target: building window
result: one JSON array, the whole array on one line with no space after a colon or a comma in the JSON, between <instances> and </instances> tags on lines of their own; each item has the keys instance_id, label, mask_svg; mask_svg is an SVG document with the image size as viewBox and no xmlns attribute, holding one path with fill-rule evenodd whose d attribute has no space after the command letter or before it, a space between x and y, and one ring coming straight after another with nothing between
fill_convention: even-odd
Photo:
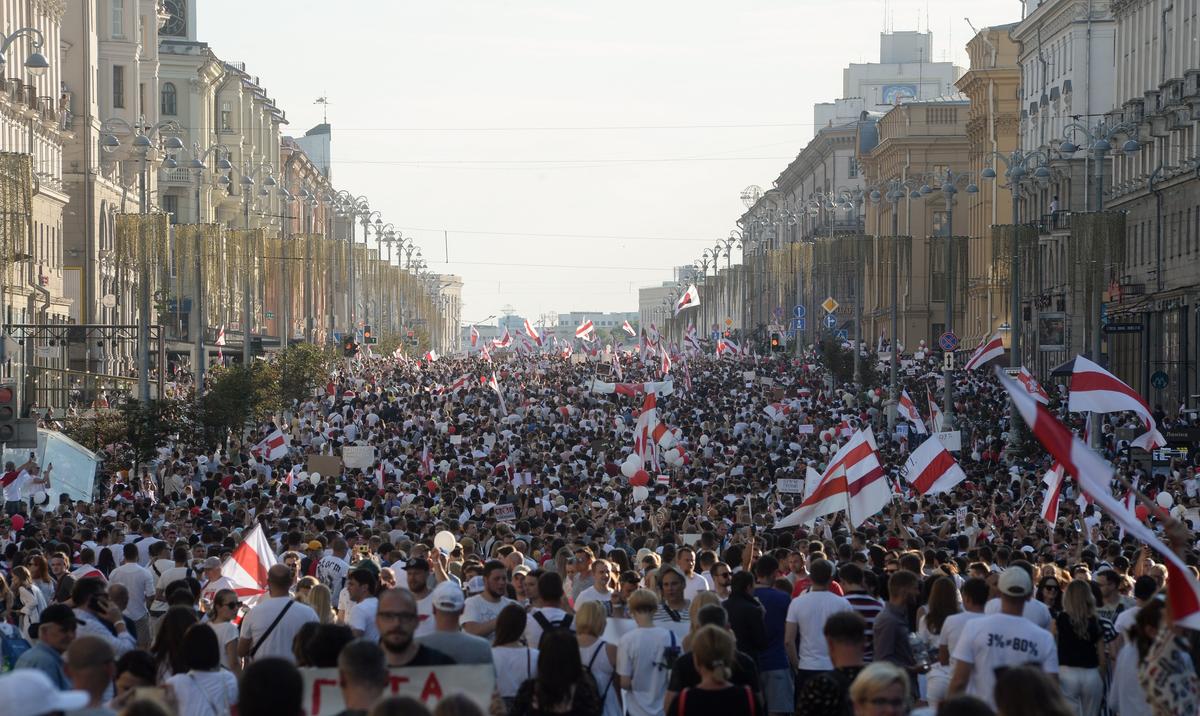
<instances>
[{"instance_id":1,"label":"building window","mask_svg":"<svg viewBox=\"0 0 1200 716\"><path fill-rule=\"evenodd\" d=\"M125 108L125 80L124 67L120 65L114 65L112 75L112 90L113 94L112 105L115 108Z\"/></svg>"},{"instance_id":2,"label":"building window","mask_svg":"<svg viewBox=\"0 0 1200 716\"><path fill-rule=\"evenodd\" d=\"M160 111L162 115L173 116L177 115L177 91L174 83L166 82L161 89L161 103Z\"/></svg>"},{"instance_id":3,"label":"building window","mask_svg":"<svg viewBox=\"0 0 1200 716\"><path fill-rule=\"evenodd\" d=\"M124 38L125 14L125 0L111 0L112 17L111 34L113 38Z\"/></svg>"},{"instance_id":4,"label":"building window","mask_svg":"<svg viewBox=\"0 0 1200 716\"><path fill-rule=\"evenodd\" d=\"M859 168L857 160L853 157L849 158L848 173L848 177L853 178L857 177L859 173Z\"/></svg>"},{"instance_id":5,"label":"building window","mask_svg":"<svg viewBox=\"0 0 1200 716\"><path fill-rule=\"evenodd\" d=\"M929 242L929 254L930 302L941 302L945 300L946 294L946 282L947 278L944 246L939 242Z\"/></svg>"},{"instance_id":6,"label":"building window","mask_svg":"<svg viewBox=\"0 0 1200 716\"><path fill-rule=\"evenodd\" d=\"M164 212L168 214L170 223L174 224L178 223L178 196L171 194L164 194L162 197L162 208Z\"/></svg>"},{"instance_id":7,"label":"building window","mask_svg":"<svg viewBox=\"0 0 1200 716\"><path fill-rule=\"evenodd\" d=\"M221 104L220 117L220 125L221 131L232 131L232 115L231 106L229 102L224 102Z\"/></svg>"},{"instance_id":8,"label":"building window","mask_svg":"<svg viewBox=\"0 0 1200 716\"><path fill-rule=\"evenodd\" d=\"M138 88L138 97L137 108L139 115L144 115L145 111L145 83L139 83Z\"/></svg>"},{"instance_id":9,"label":"building window","mask_svg":"<svg viewBox=\"0 0 1200 716\"><path fill-rule=\"evenodd\" d=\"M931 232L931 236L940 237L948 236L949 229L947 212L943 211L935 211L932 213Z\"/></svg>"}]
</instances>

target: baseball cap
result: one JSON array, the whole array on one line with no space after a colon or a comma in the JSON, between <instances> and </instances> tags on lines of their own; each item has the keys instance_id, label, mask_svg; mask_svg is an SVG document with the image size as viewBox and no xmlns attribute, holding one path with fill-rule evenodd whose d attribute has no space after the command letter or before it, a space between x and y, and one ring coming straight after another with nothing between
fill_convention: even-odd
<instances>
[{"instance_id":1,"label":"baseball cap","mask_svg":"<svg viewBox=\"0 0 1200 716\"><path fill-rule=\"evenodd\" d=\"M1030 575L1023 568L1014 566L1006 569L1001 573L998 582L998 588L1001 593L1013 597L1026 597L1032 592L1032 583Z\"/></svg>"},{"instance_id":2,"label":"baseball cap","mask_svg":"<svg viewBox=\"0 0 1200 716\"><path fill-rule=\"evenodd\" d=\"M467 591L471 594L478 594L485 591L485 585L483 577L477 575L470 579L467 584Z\"/></svg>"},{"instance_id":3,"label":"baseball cap","mask_svg":"<svg viewBox=\"0 0 1200 716\"><path fill-rule=\"evenodd\" d=\"M321 542L317 540L311 540L307 545L307 550L322 550L323 546Z\"/></svg>"},{"instance_id":4,"label":"baseball cap","mask_svg":"<svg viewBox=\"0 0 1200 716\"><path fill-rule=\"evenodd\" d=\"M221 561L219 557L209 557L203 562L203 567L205 570L212 569L220 569L222 565Z\"/></svg>"},{"instance_id":5,"label":"baseball cap","mask_svg":"<svg viewBox=\"0 0 1200 716\"><path fill-rule=\"evenodd\" d=\"M59 691L43 670L28 668L15 670L0 677L0 693L19 694L21 698L6 698L0 701L0 716L38 716L63 711L70 711L83 708L88 703L89 697L86 691L78 690Z\"/></svg>"},{"instance_id":6,"label":"baseball cap","mask_svg":"<svg viewBox=\"0 0 1200 716\"><path fill-rule=\"evenodd\" d=\"M465 600L462 590L453 582L443 582L433 591L432 598L432 606L439 611L450 612L456 612L464 610Z\"/></svg>"},{"instance_id":7,"label":"baseball cap","mask_svg":"<svg viewBox=\"0 0 1200 716\"><path fill-rule=\"evenodd\" d=\"M409 560L405 566L406 571L413 571L413 570L429 572L430 570L430 563L424 558L418 557Z\"/></svg>"}]
</instances>

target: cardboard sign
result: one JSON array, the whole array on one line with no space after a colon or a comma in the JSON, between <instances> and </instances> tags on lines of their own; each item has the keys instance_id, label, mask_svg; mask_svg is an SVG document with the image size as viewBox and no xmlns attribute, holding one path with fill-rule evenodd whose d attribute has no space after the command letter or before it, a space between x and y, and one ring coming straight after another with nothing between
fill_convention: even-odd
<instances>
[{"instance_id":1,"label":"cardboard sign","mask_svg":"<svg viewBox=\"0 0 1200 716\"><path fill-rule=\"evenodd\" d=\"M342 462L347 469L367 469L373 466L375 461L375 450L374 446L364 446L352 445L342 447Z\"/></svg>"},{"instance_id":2,"label":"cardboard sign","mask_svg":"<svg viewBox=\"0 0 1200 716\"><path fill-rule=\"evenodd\" d=\"M802 435L810 435L815 433L815 429L813 424L803 424L798 426L798 433Z\"/></svg>"},{"instance_id":3,"label":"cardboard sign","mask_svg":"<svg viewBox=\"0 0 1200 716\"><path fill-rule=\"evenodd\" d=\"M792 478L781 478L777 480L776 489L779 493L798 494L804 494L804 479Z\"/></svg>"},{"instance_id":4,"label":"cardboard sign","mask_svg":"<svg viewBox=\"0 0 1200 716\"><path fill-rule=\"evenodd\" d=\"M455 434L450 436L449 440L451 445L461 445L462 441L462 435Z\"/></svg>"},{"instance_id":5,"label":"cardboard sign","mask_svg":"<svg viewBox=\"0 0 1200 716\"><path fill-rule=\"evenodd\" d=\"M323 476L339 476L342 471L342 461L340 457L327 455L310 455L307 460L306 465L306 471L310 473L316 472Z\"/></svg>"},{"instance_id":6,"label":"cardboard sign","mask_svg":"<svg viewBox=\"0 0 1200 716\"><path fill-rule=\"evenodd\" d=\"M389 685L385 690L385 695L401 695L410 696L422 702L431 709L445 697L457 694L466 695L487 713L494 687L494 670L491 665L456 665L450 666L393 668L389 670ZM333 668L301 668L304 681L303 706L308 716L332 716L346 709L339 683L338 669Z\"/></svg>"},{"instance_id":7,"label":"cardboard sign","mask_svg":"<svg viewBox=\"0 0 1200 716\"><path fill-rule=\"evenodd\" d=\"M968 508L965 504L956 508L956 518L959 528L961 529L965 527Z\"/></svg>"},{"instance_id":8,"label":"cardboard sign","mask_svg":"<svg viewBox=\"0 0 1200 716\"><path fill-rule=\"evenodd\" d=\"M933 435L942 443L946 450L953 452L961 450L961 431L954 431L938 432Z\"/></svg>"},{"instance_id":9,"label":"cardboard sign","mask_svg":"<svg viewBox=\"0 0 1200 716\"><path fill-rule=\"evenodd\" d=\"M515 505L508 503L495 505L493 513L497 521L515 521Z\"/></svg>"}]
</instances>

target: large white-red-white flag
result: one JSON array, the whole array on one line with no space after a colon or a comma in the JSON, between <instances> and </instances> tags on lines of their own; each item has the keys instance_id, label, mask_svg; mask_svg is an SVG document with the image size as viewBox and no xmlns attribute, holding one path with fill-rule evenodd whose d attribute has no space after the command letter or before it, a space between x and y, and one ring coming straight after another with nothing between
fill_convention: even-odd
<instances>
[{"instance_id":1,"label":"large white-red-white flag","mask_svg":"<svg viewBox=\"0 0 1200 716\"><path fill-rule=\"evenodd\" d=\"M985 337L979 344L963 368L966 370L973 370L982 366L995 358L1001 357L1004 353L1004 348L1001 335L998 333L989 338Z\"/></svg>"},{"instance_id":2,"label":"large white-red-white flag","mask_svg":"<svg viewBox=\"0 0 1200 716\"><path fill-rule=\"evenodd\" d=\"M594 333L594 323L590 320L585 320L576 328L575 333L576 338L583 340L590 340L590 336Z\"/></svg>"},{"instance_id":3,"label":"large white-red-white flag","mask_svg":"<svg viewBox=\"0 0 1200 716\"><path fill-rule=\"evenodd\" d=\"M700 297L697 289L695 285L691 284L687 289L680 297L675 304L674 315L678 315L682 310L700 305Z\"/></svg>"},{"instance_id":4,"label":"large white-red-white flag","mask_svg":"<svg viewBox=\"0 0 1200 716\"><path fill-rule=\"evenodd\" d=\"M470 331L470 344L473 348L477 346L480 336L479 332L476 326L472 325Z\"/></svg>"},{"instance_id":5,"label":"large white-red-white flag","mask_svg":"<svg viewBox=\"0 0 1200 716\"><path fill-rule=\"evenodd\" d=\"M1185 562L1148 527L1139 520L1111 492L1112 470L1098 455L1080 441L1043 406L1037 403L1017 382L998 370L997 377L1010 396L1013 404L1040 443L1075 481L1081 491L1093 499L1093 504L1101 509L1133 538L1149 546L1161 556L1168 572L1167 591L1170 608L1176 624L1189 629L1200 629L1200 586Z\"/></svg>"},{"instance_id":6,"label":"large white-red-white flag","mask_svg":"<svg viewBox=\"0 0 1200 716\"><path fill-rule=\"evenodd\" d=\"M733 340L722 338L717 341L715 352L718 358L720 357L725 353L729 353L732 355L740 355L742 352L741 348Z\"/></svg>"},{"instance_id":7,"label":"large white-red-white flag","mask_svg":"<svg viewBox=\"0 0 1200 716\"><path fill-rule=\"evenodd\" d=\"M532 325L528 319L524 319L524 328L526 335L534 341L538 346L542 346L542 339L536 328Z\"/></svg>"},{"instance_id":8,"label":"large white-red-white flag","mask_svg":"<svg viewBox=\"0 0 1200 716\"><path fill-rule=\"evenodd\" d=\"M897 414L913 425L915 433L923 435L928 433L918 410L905 389L903 390L897 404Z\"/></svg>"},{"instance_id":9,"label":"large white-red-white flag","mask_svg":"<svg viewBox=\"0 0 1200 716\"><path fill-rule=\"evenodd\" d=\"M258 524L235 549L229 558L222 564L221 575L229 580L239 598L248 598L260 596L267 591L267 582L268 570L279 562L261 524Z\"/></svg>"},{"instance_id":10,"label":"large white-red-white flag","mask_svg":"<svg viewBox=\"0 0 1200 716\"><path fill-rule=\"evenodd\" d=\"M904 478L922 495L938 494L947 492L966 478L966 474L937 438L926 439L909 457L904 466Z\"/></svg>"},{"instance_id":11,"label":"large white-red-white flag","mask_svg":"<svg viewBox=\"0 0 1200 716\"><path fill-rule=\"evenodd\" d=\"M1051 525L1055 525L1058 518L1058 508L1065 481L1065 472L1061 464L1055 463L1043 478L1046 488L1041 508L1041 516Z\"/></svg>"},{"instance_id":12,"label":"large white-red-white flag","mask_svg":"<svg viewBox=\"0 0 1200 716\"><path fill-rule=\"evenodd\" d=\"M1166 445L1166 439L1158 432L1156 422L1149 407L1136 391L1097 364L1081 356L1076 356L1070 384L1068 409L1073 412L1089 412L1104 413L1128 411L1136 413L1142 420L1148 431L1132 441L1132 445L1148 451Z\"/></svg>"},{"instance_id":13,"label":"large white-red-white flag","mask_svg":"<svg viewBox=\"0 0 1200 716\"><path fill-rule=\"evenodd\" d=\"M1023 366L1021 366L1016 376L1017 380L1036 401L1044 405L1049 403L1049 395L1042 387L1030 372Z\"/></svg>"},{"instance_id":14,"label":"large white-red-white flag","mask_svg":"<svg viewBox=\"0 0 1200 716\"><path fill-rule=\"evenodd\" d=\"M436 362L439 357L436 351L431 349L423 356L425 361L430 362Z\"/></svg>"},{"instance_id":15,"label":"large white-red-white flag","mask_svg":"<svg viewBox=\"0 0 1200 716\"><path fill-rule=\"evenodd\" d=\"M288 451L288 438L280 429L276 428L273 432L268 435L253 448L251 452L260 458L265 461L273 462L285 456Z\"/></svg>"},{"instance_id":16,"label":"large white-red-white flag","mask_svg":"<svg viewBox=\"0 0 1200 716\"><path fill-rule=\"evenodd\" d=\"M672 366L672 361L668 351L662 351L661 370L661 376L664 381L669 374Z\"/></svg>"},{"instance_id":17,"label":"large white-red-white flag","mask_svg":"<svg viewBox=\"0 0 1200 716\"><path fill-rule=\"evenodd\" d=\"M806 498L799 509L776 524L777 528L801 524L814 517L813 506L826 500L836 500L837 493L844 492L847 512L852 525L856 528L883 509L892 498L892 489L877 456L877 450L872 431L868 430L855 432L830 461L811 497Z\"/></svg>"},{"instance_id":18,"label":"large white-red-white flag","mask_svg":"<svg viewBox=\"0 0 1200 716\"><path fill-rule=\"evenodd\" d=\"M647 469L651 466L658 467L658 446L654 436L655 430L659 424L656 399L657 393L653 392L648 392L645 397L641 412L637 419L634 430L634 452L640 457L643 468Z\"/></svg>"},{"instance_id":19,"label":"large white-red-white flag","mask_svg":"<svg viewBox=\"0 0 1200 716\"><path fill-rule=\"evenodd\" d=\"M938 405L929 389L927 387L927 400L930 410L931 416L930 427L933 432L942 432L944 425L944 417Z\"/></svg>"},{"instance_id":20,"label":"large white-red-white flag","mask_svg":"<svg viewBox=\"0 0 1200 716\"><path fill-rule=\"evenodd\" d=\"M826 480L822 474L810 467L806 471L804 498L799 508L776 523L774 528L783 528L804 525L811 527L817 518L847 509L848 492L846 486L844 467L838 468L830 479Z\"/></svg>"},{"instance_id":21,"label":"large white-red-white flag","mask_svg":"<svg viewBox=\"0 0 1200 716\"><path fill-rule=\"evenodd\" d=\"M500 338L491 340L494 348L506 348L510 346L512 342L512 337L507 327Z\"/></svg>"},{"instance_id":22,"label":"large white-red-white flag","mask_svg":"<svg viewBox=\"0 0 1200 716\"><path fill-rule=\"evenodd\" d=\"M627 319L622 325L622 329L626 332L632 337L636 337L637 333Z\"/></svg>"}]
</instances>

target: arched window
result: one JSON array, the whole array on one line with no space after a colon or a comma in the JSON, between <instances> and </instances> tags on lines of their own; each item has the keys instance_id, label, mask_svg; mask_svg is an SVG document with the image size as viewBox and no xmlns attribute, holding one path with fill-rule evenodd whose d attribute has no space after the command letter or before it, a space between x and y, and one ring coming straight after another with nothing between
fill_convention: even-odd
<instances>
[{"instance_id":1,"label":"arched window","mask_svg":"<svg viewBox=\"0 0 1200 716\"><path fill-rule=\"evenodd\" d=\"M177 91L175 85L170 82L165 82L161 89L161 103L160 111L162 115L169 116L175 116L177 113Z\"/></svg>"}]
</instances>

